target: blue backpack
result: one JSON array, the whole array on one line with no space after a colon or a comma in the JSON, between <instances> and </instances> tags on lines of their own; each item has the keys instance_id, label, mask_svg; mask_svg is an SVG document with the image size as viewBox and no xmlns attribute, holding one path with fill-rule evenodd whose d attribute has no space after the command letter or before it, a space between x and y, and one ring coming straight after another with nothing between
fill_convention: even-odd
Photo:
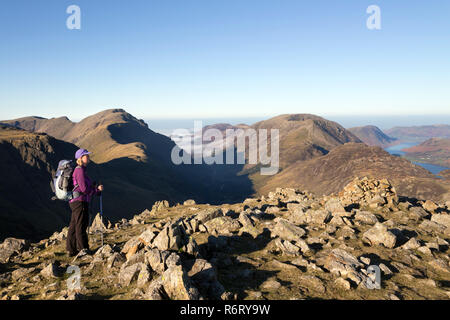
<instances>
[{"instance_id":1,"label":"blue backpack","mask_svg":"<svg viewBox=\"0 0 450 320\"><path fill-rule=\"evenodd\" d=\"M50 199L55 200L69 201L76 198L82 195L82 193L73 191L78 185L73 186L73 180L72 176L74 171L77 166L73 161L69 160L61 160L58 165L55 175L50 183L52 190L55 195Z\"/></svg>"}]
</instances>

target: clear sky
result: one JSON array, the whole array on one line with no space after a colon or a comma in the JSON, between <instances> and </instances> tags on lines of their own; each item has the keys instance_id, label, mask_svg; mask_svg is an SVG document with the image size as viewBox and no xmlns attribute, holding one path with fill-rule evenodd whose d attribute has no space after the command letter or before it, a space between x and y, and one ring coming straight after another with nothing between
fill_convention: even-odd
<instances>
[{"instance_id":1,"label":"clear sky","mask_svg":"<svg viewBox=\"0 0 450 320\"><path fill-rule=\"evenodd\" d=\"M107 108L120 107L140 118L199 117L246 117L293 113L312 113L322 115L395 114L450 114L450 1L383 0L312 0L308 1L294 0L52 0L37 1L2 0L0 4L0 120L32 115L51 117L66 115L74 121ZM81 7L81 30L66 29L66 8L73 3ZM381 8L381 30L367 30L367 7L373 3Z\"/></svg>"}]
</instances>

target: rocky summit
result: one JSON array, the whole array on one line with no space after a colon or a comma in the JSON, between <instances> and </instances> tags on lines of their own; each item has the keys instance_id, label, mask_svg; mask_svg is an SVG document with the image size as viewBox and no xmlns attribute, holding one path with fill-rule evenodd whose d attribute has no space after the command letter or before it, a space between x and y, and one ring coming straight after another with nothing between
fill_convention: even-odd
<instances>
[{"instance_id":1,"label":"rocky summit","mask_svg":"<svg viewBox=\"0 0 450 320\"><path fill-rule=\"evenodd\" d=\"M400 196L388 179L379 180L357 177L338 193L318 198L308 191L289 188L278 188L261 197L247 199L241 203L216 205L200 204L189 200L171 207L167 201L161 201L130 220L124 219L114 224L96 219L90 231L90 246L93 252L81 252L77 257L69 257L64 250L67 228L36 244L20 239L8 238L0 246L0 300L19 299L150 299L216 300L315 299L450 299L450 293L450 204Z\"/></svg>"}]
</instances>

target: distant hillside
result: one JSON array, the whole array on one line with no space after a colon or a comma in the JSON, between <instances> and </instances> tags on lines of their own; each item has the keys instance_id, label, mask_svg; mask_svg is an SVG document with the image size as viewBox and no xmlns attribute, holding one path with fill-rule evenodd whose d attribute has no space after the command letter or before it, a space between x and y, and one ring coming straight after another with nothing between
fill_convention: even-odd
<instances>
[{"instance_id":1,"label":"distant hillside","mask_svg":"<svg viewBox=\"0 0 450 320\"><path fill-rule=\"evenodd\" d=\"M379 146L385 148L392 145L396 143L397 139L390 137L384 133L376 126L369 125L367 126L349 128L348 130L369 146Z\"/></svg>"},{"instance_id":2,"label":"distant hillside","mask_svg":"<svg viewBox=\"0 0 450 320\"><path fill-rule=\"evenodd\" d=\"M395 127L385 131L385 133L391 137L394 137L400 140L409 141L422 141L431 138L439 137L446 138L450 138L450 125L442 124L438 125L415 126L407 127Z\"/></svg>"},{"instance_id":3,"label":"distant hillside","mask_svg":"<svg viewBox=\"0 0 450 320\"><path fill-rule=\"evenodd\" d=\"M402 149L402 151L407 152L406 157L412 160L419 162L429 163L446 167L450 167L450 139L440 138L431 138L416 146L408 148Z\"/></svg>"},{"instance_id":4,"label":"distant hillside","mask_svg":"<svg viewBox=\"0 0 450 320\"><path fill-rule=\"evenodd\" d=\"M393 156L379 147L371 147L361 143L348 143L334 149L326 155L306 161L299 161L286 168L280 173L270 178L265 185L259 191L260 195L278 186L292 187L306 189L318 195L336 193L356 176L364 176L390 179L400 194L411 197L441 200L450 200L450 184L436 177L423 168L399 157Z\"/></svg>"},{"instance_id":5,"label":"distant hillside","mask_svg":"<svg viewBox=\"0 0 450 320\"><path fill-rule=\"evenodd\" d=\"M444 170L440 172L439 171L439 176L444 177L446 179L450 180L450 169L445 169L447 170Z\"/></svg>"},{"instance_id":6,"label":"distant hillside","mask_svg":"<svg viewBox=\"0 0 450 320\"><path fill-rule=\"evenodd\" d=\"M68 224L70 211L66 203L58 201L51 201L52 194L49 183L52 175L55 171L59 160L71 157L77 148L72 144L61 141L45 134L36 134L0 125L0 175L2 179L0 186L0 239L10 236L38 239L48 235Z\"/></svg>"},{"instance_id":7,"label":"distant hillside","mask_svg":"<svg viewBox=\"0 0 450 320\"><path fill-rule=\"evenodd\" d=\"M181 202L189 198L202 202L218 203L224 201L240 201L253 192L251 183L246 176L237 176L242 166L175 165L172 161L171 154L175 144L170 138L152 131L143 120L139 120L122 109L110 109L95 114L75 123L64 117L48 119L37 117L22 118L3 122L34 132L45 132L57 138L87 149L92 152L92 160L101 165L95 177L103 182L108 189L104 196L104 208L112 220L130 216L134 213L151 207L156 201L164 199L172 203Z\"/></svg>"}]
</instances>

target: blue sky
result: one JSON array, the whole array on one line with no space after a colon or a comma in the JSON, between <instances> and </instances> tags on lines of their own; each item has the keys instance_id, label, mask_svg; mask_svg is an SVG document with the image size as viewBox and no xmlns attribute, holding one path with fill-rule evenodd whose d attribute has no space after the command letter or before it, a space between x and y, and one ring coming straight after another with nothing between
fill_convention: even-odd
<instances>
[{"instance_id":1,"label":"blue sky","mask_svg":"<svg viewBox=\"0 0 450 320\"><path fill-rule=\"evenodd\" d=\"M2 0L0 14L0 120L32 115L55 117L65 115L76 120L108 108L121 107L139 118L204 117L256 117L288 113L312 113L322 115L450 114L450 1L372 0L312 1L290 0L107 0L48 0L42 1ZM81 7L81 30L67 30L66 25L66 8L73 3ZM366 29L367 7L373 3L381 8L382 30Z\"/></svg>"}]
</instances>

